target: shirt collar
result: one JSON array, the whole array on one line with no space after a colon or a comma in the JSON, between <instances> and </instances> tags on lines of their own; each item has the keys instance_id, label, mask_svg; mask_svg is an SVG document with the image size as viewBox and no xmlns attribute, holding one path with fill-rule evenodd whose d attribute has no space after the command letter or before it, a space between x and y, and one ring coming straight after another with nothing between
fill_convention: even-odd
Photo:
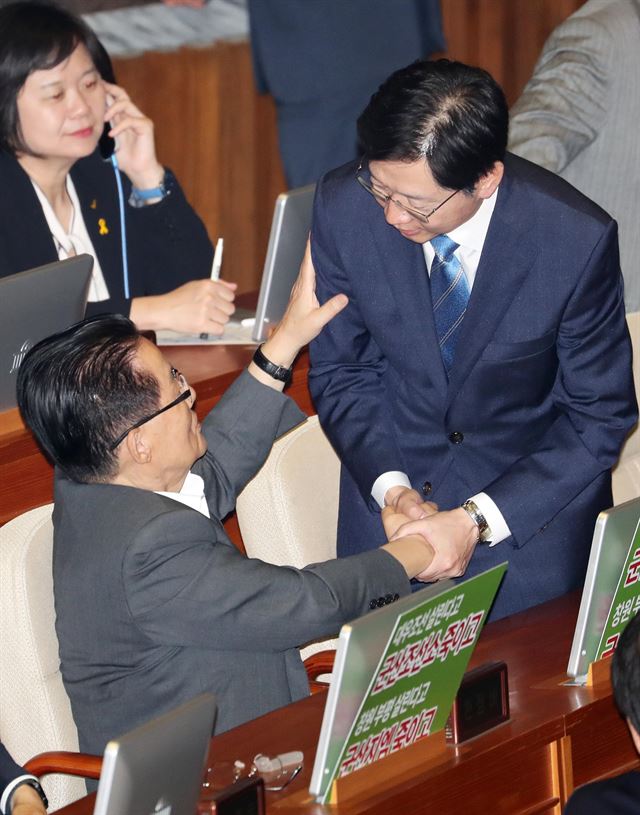
<instances>
[{"instance_id":1,"label":"shirt collar","mask_svg":"<svg viewBox=\"0 0 640 815\"><path fill-rule=\"evenodd\" d=\"M210 519L210 515L204 492L204 481L199 475L189 472L179 492L157 491L157 494L162 495L185 505L199 512Z\"/></svg>"},{"instance_id":2,"label":"shirt collar","mask_svg":"<svg viewBox=\"0 0 640 815\"><path fill-rule=\"evenodd\" d=\"M482 250L491 219L496 204L499 187L489 198L483 200L477 212L468 220L448 233L449 238L461 247L481 252Z\"/></svg>"}]
</instances>

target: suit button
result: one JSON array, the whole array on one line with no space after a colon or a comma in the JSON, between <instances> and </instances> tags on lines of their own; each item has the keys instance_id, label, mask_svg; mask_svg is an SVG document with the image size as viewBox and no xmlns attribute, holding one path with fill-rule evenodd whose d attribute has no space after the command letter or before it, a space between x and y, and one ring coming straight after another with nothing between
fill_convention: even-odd
<instances>
[{"instance_id":1,"label":"suit button","mask_svg":"<svg viewBox=\"0 0 640 815\"><path fill-rule=\"evenodd\" d=\"M462 443L464 437L463 433L458 431L453 431L455 432L450 433L448 437L450 442L456 445Z\"/></svg>"},{"instance_id":2,"label":"suit button","mask_svg":"<svg viewBox=\"0 0 640 815\"><path fill-rule=\"evenodd\" d=\"M385 604L390 604L392 601L393 603L393 597L391 594L387 594L384 599L385 599Z\"/></svg>"},{"instance_id":3,"label":"suit button","mask_svg":"<svg viewBox=\"0 0 640 815\"><path fill-rule=\"evenodd\" d=\"M384 597L379 597L377 603L378 607L382 607L385 605L385 601Z\"/></svg>"},{"instance_id":4,"label":"suit button","mask_svg":"<svg viewBox=\"0 0 640 815\"><path fill-rule=\"evenodd\" d=\"M393 599L394 602L398 600L399 600L399 594L397 593L395 593Z\"/></svg>"},{"instance_id":5,"label":"suit button","mask_svg":"<svg viewBox=\"0 0 640 815\"><path fill-rule=\"evenodd\" d=\"M372 609L373 609L377 608L378 604L376 599L372 599L369 604L369 608Z\"/></svg>"},{"instance_id":6,"label":"suit button","mask_svg":"<svg viewBox=\"0 0 640 815\"><path fill-rule=\"evenodd\" d=\"M425 481L422 486L422 491L423 495L427 496L431 493L432 489L432 485L430 481Z\"/></svg>"}]
</instances>

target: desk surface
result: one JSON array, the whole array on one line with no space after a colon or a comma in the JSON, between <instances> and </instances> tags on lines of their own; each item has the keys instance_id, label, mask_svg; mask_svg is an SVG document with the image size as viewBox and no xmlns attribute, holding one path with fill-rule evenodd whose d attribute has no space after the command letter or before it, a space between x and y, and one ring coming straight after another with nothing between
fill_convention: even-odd
<instances>
[{"instance_id":1,"label":"desk surface","mask_svg":"<svg viewBox=\"0 0 640 815\"><path fill-rule=\"evenodd\" d=\"M577 593L486 626L471 662L471 667L500 658L508 663L511 720L488 733L457 747L448 747L418 770L383 780L384 788L371 790L354 800L326 808L311 802L308 789L325 700L324 692L276 711L212 739L210 758L213 762L241 760L249 764L256 753L274 754L303 749L306 763L300 776L282 793L267 793L267 812L352 815L367 813L457 814L516 813L560 813L561 807L573 787L597 777L614 774L639 764L625 725L613 706L609 682L595 688L562 686L578 605ZM60 811L67 815L85 815L93 810L91 796Z\"/></svg>"}]
</instances>

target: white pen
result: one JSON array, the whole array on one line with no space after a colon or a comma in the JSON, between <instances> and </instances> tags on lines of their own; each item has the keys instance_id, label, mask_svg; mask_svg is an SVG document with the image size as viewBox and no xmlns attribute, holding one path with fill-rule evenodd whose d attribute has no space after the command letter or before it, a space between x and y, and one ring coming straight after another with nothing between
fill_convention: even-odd
<instances>
[{"instance_id":1,"label":"white pen","mask_svg":"<svg viewBox=\"0 0 640 815\"><path fill-rule=\"evenodd\" d=\"M213 281L218 281L220 277L224 242L221 236L217 241L213 261L210 279Z\"/></svg>"},{"instance_id":2,"label":"white pen","mask_svg":"<svg viewBox=\"0 0 640 815\"><path fill-rule=\"evenodd\" d=\"M220 277L224 242L222 236L217 240L210 277L210 281L218 281ZM201 340L208 340L210 335L206 332L201 332L199 336Z\"/></svg>"}]
</instances>

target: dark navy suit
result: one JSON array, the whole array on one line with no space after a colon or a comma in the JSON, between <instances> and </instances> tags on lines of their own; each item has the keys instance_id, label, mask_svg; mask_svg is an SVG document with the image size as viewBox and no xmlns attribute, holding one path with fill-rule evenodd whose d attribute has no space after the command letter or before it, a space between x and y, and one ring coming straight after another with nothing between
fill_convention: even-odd
<instances>
[{"instance_id":1,"label":"dark navy suit","mask_svg":"<svg viewBox=\"0 0 640 815\"><path fill-rule=\"evenodd\" d=\"M492 612L494 619L558 596L582 584L595 518L601 509L611 505L610 470L637 415L632 378L630 345L625 320L615 221L557 176L514 156L507 156L496 204L485 242L448 382L437 343L424 251L385 223L383 209L354 181L355 165L347 165L327 175L318 187L312 231L312 246L320 301L341 290L350 297L350 304L313 343L310 387L322 424L346 466L342 473L338 552L343 555L379 545L384 539L377 507L369 494L376 478L386 471L405 471L416 490L430 483L430 498L443 509L453 508L479 491L486 491L501 511L513 535L495 547L477 546L466 575L471 575L507 558L510 565Z\"/></svg>"}]
</instances>

